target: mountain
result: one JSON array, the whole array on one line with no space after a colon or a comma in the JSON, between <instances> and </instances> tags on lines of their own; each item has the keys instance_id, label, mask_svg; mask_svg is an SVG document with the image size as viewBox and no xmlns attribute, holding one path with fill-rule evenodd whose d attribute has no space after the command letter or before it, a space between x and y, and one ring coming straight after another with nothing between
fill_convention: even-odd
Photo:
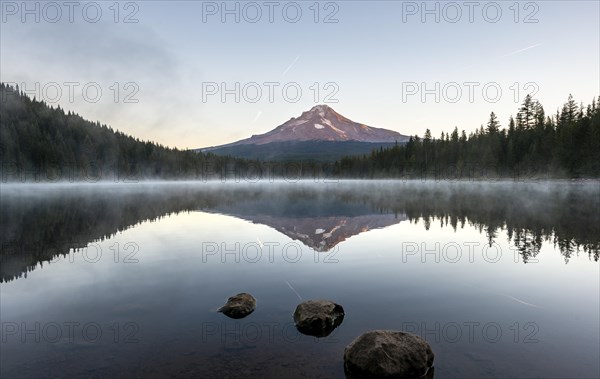
<instances>
[{"instance_id":1,"label":"mountain","mask_svg":"<svg viewBox=\"0 0 600 379\"><path fill-rule=\"evenodd\" d=\"M225 155L264 160L299 159L331 160L347 155L361 155L370 153L374 149L408 141L408 137L397 132L385 129L371 127L351 120L341 115L327 105L318 105L301 114L298 118L292 118L269 132L228 144L201 149L202 152L209 152L220 155Z\"/></svg>"},{"instance_id":2,"label":"mountain","mask_svg":"<svg viewBox=\"0 0 600 379\"><path fill-rule=\"evenodd\" d=\"M336 112L330 107L326 105L318 105L301 114L299 118L293 118L269 132L259 135L254 135L249 138L223 146L250 145L262 145L277 142L304 141L352 141L374 143L391 143L408 141L408 137L394 131L372 127L352 121Z\"/></svg>"}]
</instances>

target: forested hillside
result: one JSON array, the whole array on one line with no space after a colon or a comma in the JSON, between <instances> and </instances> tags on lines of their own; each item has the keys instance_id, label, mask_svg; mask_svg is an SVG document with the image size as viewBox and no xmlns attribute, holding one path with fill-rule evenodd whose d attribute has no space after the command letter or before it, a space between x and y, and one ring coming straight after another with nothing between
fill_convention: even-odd
<instances>
[{"instance_id":1,"label":"forested hillside","mask_svg":"<svg viewBox=\"0 0 600 379\"><path fill-rule=\"evenodd\" d=\"M370 154L344 157L335 162L303 161L291 159L277 162L262 162L170 148L148 141L143 141L96 122L87 121L78 115L30 98L17 89L0 83L0 172L3 182L14 181L23 182L71 180L105 181L123 181L155 178L166 179L209 179L232 177L242 181L279 177L291 179L323 177L356 178L436 178L440 179L469 178L565 178L600 177L600 99L594 99L590 105L577 104L570 95L562 109L551 115L546 114L542 105L528 96L514 117L510 118L505 128L492 111L488 123L468 135L457 128L434 139L428 129L422 138L413 135L407 143L374 150Z\"/></svg>"},{"instance_id":2,"label":"forested hillside","mask_svg":"<svg viewBox=\"0 0 600 379\"><path fill-rule=\"evenodd\" d=\"M57 181L61 180L114 181L140 180L147 178L199 178L221 171L221 167L230 164L244 164L238 160L170 148L148 141L143 141L96 122L87 121L78 115L30 98L16 88L0 83L0 155L3 182L10 181Z\"/></svg>"},{"instance_id":3,"label":"forested hillside","mask_svg":"<svg viewBox=\"0 0 600 379\"><path fill-rule=\"evenodd\" d=\"M503 126L492 111L486 126L482 125L478 130L468 135L456 128L450 133L442 133L439 138L434 138L428 129L422 138L413 135L407 144L374 151L368 156L343 158L336 166L335 173L344 177L379 177L422 176L443 178L464 177L558 177L575 178L600 176L600 99L595 99L587 106L576 104L571 95L561 109L549 116L540 103L527 95L515 118L508 119L507 128Z\"/></svg>"}]
</instances>

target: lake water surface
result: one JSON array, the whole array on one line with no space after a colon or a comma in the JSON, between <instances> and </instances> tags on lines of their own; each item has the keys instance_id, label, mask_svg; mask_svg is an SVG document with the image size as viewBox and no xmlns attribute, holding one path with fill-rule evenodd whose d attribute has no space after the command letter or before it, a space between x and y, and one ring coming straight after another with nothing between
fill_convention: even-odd
<instances>
[{"instance_id":1,"label":"lake water surface","mask_svg":"<svg viewBox=\"0 0 600 379\"><path fill-rule=\"evenodd\" d=\"M598 182L571 183L344 181L337 183L193 183L2 185L1 198L0 302L2 333L0 365L2 377L181 377L280 378L284 377L343 378L343 348L361 333L374 329L406 330L426 338L435 353L435 378L500 377L599 377L600 335L600 187ZM297 332L291 318L297 304L307 299L329 299L343 305L346 315L342 324L328 337L316 338ZM257 309L246 318L235 320L216 312L229 296L248 291L257 299Z\"/></svg>"}]
</instances>

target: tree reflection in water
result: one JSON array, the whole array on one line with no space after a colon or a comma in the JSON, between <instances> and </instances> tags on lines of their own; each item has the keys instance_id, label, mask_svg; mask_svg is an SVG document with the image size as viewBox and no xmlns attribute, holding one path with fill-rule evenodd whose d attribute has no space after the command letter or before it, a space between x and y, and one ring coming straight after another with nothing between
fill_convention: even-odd
<instances>
[{"instance_id":1,"label":"tree reflection in water","mask_svg":"<svg viewBox=\"0 0 600 379\"><path fill-rule=\"evenodd\" d=\"M225 214L267 225L317 250L326 251L352 235L395 224L403 220L422 222L427 230L433 221L456 230L468 223L486 235L490 244L504 231L520 253L524 263L538 255L543 243L552 243L568 263L572 257L582 251L597 263L600 250L600 187L597 182L579 183L562 182L536 183L357 181L335 183L266 183L262 184L198 183L173 183L118 185L81 185L32 186L4 185L1 196L1 226L0 281L5 282L22 277L44 263L94 242L101 241L145 221L154 221L183 211L201 211ZM332 233L308 233L303 230L314 229L314 225L327 225L327 231L336 230Z\"/></svg>"}]
</instances>

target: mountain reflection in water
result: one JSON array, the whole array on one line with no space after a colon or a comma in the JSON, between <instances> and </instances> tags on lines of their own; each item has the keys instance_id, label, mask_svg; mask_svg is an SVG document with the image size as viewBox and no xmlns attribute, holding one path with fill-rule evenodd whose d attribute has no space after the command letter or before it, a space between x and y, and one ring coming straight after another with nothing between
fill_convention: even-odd
<instances>
[{"instance_id":1,"label":"mountain reflection in water","mask_svg":"<svg viewBox=\"0 0 600 379\"><path fill-rule=\"evenodd\" d=\"M163 183L27 186L3 185L1 196L1 230L0 281L5 282L24 276L44 263L94 242L103 240L145 221L153 221L178 212L197 211L224 214L268 226L318 251L327 251L350 237L373 229L382 228L407 220L412 223L422 220L426 228L433 222L456 229L469 224L486 234L490 244L504 232L519 251L525 263L538 254L543 243L553 243L563 256L566 264L577 253L582 252L597 263L600 253L600 189L597 182L579 183L561 182L533 183L358 181L344 181L337 183Z\"/></svg>"}]
</instances>

